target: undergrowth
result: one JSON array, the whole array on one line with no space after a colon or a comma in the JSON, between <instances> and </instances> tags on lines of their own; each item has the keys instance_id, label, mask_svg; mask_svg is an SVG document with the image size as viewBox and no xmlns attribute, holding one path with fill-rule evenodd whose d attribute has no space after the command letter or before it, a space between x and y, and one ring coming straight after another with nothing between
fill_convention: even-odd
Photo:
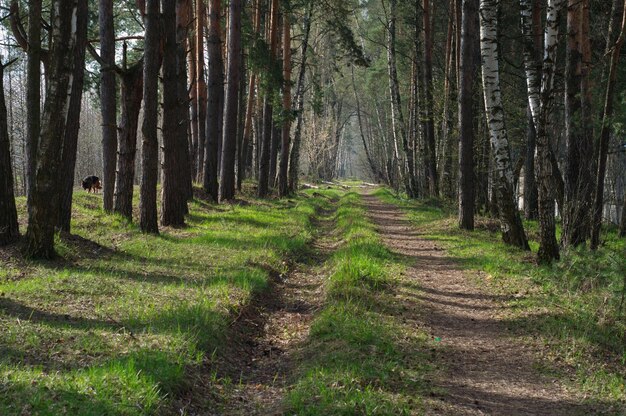
<instances>
[{"instance_id":1,"label":"undergrowth","mask_svg":"<svg viewBox=\"0 0 626 416\"><path fill-rule=\"evenodd\" d=\"M431 201L410 201L399 198L386 189L379 189L375 195L387 202L401 206L425 238L440 242L457 262L470 271L479 271L477 278L493 290L509 295L510 326L519 333L540 340L545 346L546 358L555 371L565 371L575 379L578 387L583 389L590 401L604 402L622 411L626 411L626 280L626 240L618 238L615 230L607 229L604 235L604 245L594 253L586 247L564 251L560 261L548 266L536 265L535 256L538 245L538 226L536 222L524 222L533 253L525 252L502 244L497 221L486 218L477 218L475 232L460 231L452 211L440 203Z\"/></svg>"},{"instance_id":2,"label":"undergrowth","mask_svg":"<svg viewBox=\"0 0 626 416\"><path fill-rule=\"evenodd\" d=\"M57 237L58 261L32 262L22 259L14 246L0 250L0 415L137 415L171 413L171 399L188 390L188 371L210 360L214 353L219 354L229 322L254 294L265 289L270 272L284 272L286 257L301 255L306 249L312 233L310 219L325 199L309 195L281 201L260 201L250 198L239 205L214 205L198 199L191 203L186 227L181 229L163 228L159 236L143 235L135 225L116 215L107 214L101 210L101 196L79 192L75 196L72 228L74 236ZM25 201L20 199L20 220L25 222Z\"/></svg>"},{"instance_id":3,"label":"undergrowth","mask_svg":"<svg viewBox=\"0 0 626 416\"><path fill-rule=\"evenodd\" d=\"M400 308L393 298L393 291L403 267L403 260L387 250L366 215L358 194L348 192L340 201L336 216L336 237L341 245L325 266L328 272L325 306L313 322L303 354L295 385L288 395L288 415L392 415L413 414L420 406L420 395L425 389L424 376L428 369L423 356L425 337L402 322L402 314L394 308Z\"/></svg>"}]
</instances>

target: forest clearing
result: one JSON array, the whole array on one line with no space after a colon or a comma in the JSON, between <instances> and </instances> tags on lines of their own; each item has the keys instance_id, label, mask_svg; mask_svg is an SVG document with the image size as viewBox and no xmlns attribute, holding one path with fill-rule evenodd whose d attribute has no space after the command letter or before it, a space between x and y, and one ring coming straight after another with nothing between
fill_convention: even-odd
<instances>
[{"instance_id":1,"label":"forest clearing","mask_svg":"<svg viewBox=\"0 0 626 416\"><path fill-rule=\"evenodd\" d=\"M626 415L626 0L0 0L0 416L55 415L450 415Z\"/></svg>"}]
</instances>

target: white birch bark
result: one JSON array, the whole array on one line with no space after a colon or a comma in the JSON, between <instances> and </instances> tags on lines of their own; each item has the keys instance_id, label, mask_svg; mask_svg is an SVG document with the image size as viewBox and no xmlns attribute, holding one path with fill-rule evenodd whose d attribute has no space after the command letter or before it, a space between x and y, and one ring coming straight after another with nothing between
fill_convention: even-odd
<instances>
[{"instance_id":1,"label":"white birch bark","mask_svg":"<svg viewBox=\"0 0 626 416\"><path fill-rule=\"evenodd\" d=\"M480 0L480 43L482 63L482 78L486 115L494 158L495 174L495 189L497 193L503 237L506 243L529 249L514 197L513 175L508 138L505 122L500 83L497 28L500 0Z\"/></svg>"},{"instance_id":2,"label":"white birch bark","mask_svg":"<svg viewBox=\"0 0 626 416\"><path fill-rule=\"evenodd\" d=\"M521 25L523 38L524 51L523 52L528 95L528 100L535 128L537 128L540 106L541 76L541 66L537 59L537 52L534 47L533 28L533 19L532 12L533 0L520 0Z\"/></svg>"}]
</instances>

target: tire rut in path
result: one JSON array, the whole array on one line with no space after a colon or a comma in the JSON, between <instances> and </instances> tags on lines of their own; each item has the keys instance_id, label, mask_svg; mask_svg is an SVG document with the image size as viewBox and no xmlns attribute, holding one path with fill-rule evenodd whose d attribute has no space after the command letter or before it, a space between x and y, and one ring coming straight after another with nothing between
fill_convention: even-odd
<instances>
[{"instance_id":1,"label":"tire rut in path","mask_svg":"<svg viewBox=\"0 0 626 416\"><path fill-rule=\"evenodd\" d=\"M220 415L283 415L283 405L296 362L295 356L308 335L311 323L323 300L323 277L321 267L335 248L331 236L334 222L332 216L336 209L334 200L332 210L320 210L312 221L317 231L310 247L312 251L285 276L274 274L269 288L253 300L252 308L237 320L235 330L240 345L231 353L229 374L234 384Z\"/></svg>"},{"instance_id":2,"label":"tire rut in path","mask_svg":"<svg viewBox=\"0 0 626 416\"><path fill-rule=\"evenodd\" d=\"M388 248L411 261L400 284L419 288L420 294L415 306L421 310L420 329L442 341L433 343L433 363L437 370L432 382L433 394L425 403L426 415L529 415L564 416L598 414L597 410L581 405L581 398L564 387L559 381L540 374L532 366L541 359L530 344L514 337L507 327L505 312L508 297L489 294L472 282L435 242L423 239L398 207L383 202L371 195L364 195L363 198L370 217Z\"/></svg>"}]
</instances>

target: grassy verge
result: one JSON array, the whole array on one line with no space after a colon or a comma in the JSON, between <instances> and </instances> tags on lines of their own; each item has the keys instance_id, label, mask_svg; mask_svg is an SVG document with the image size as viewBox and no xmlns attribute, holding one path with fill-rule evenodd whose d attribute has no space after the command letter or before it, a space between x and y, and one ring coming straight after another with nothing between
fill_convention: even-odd
<instances>
[{"instance_id":1,"label":"grassy verge","mask_svg":"<svg viewBox=\"0 0 626 416\"><path fill-rule=\"evenodd\" d=\"M183 229L163 229L160 236L147 236L118 216L105 214L100 208L101 196L79 192L75 197L73 229L75 236L58 239L58 248L62 258L52 262L27 262L19 257L15 248L0 250L0 414L79 415L140 415L167 412L171 399L187 389L188 372L220 351L229 321L254 293L266 288L269 270L285 271L285 258L305 251L312 232L309 218L326 199L310 195L277 202L263 202L252 199L241 205L217 206L197 200L190 204L189 226ZM22 222L25 218L24 201L20 201Z\"/></svg>"},{"instance_id":2,"label":"grassy verge","mask_svg":"<svg viewBox=\"0 0 626 416\"><path fill-rule=\"evenodd\" d=\"M522 335L539 340L545 347L546 364L539 369L564 378L572 378L578 387L584 390L589 400L612 404L618 413L626 410L626 302L624 298L626 287L626 242L617 238L616 233L610 230L605 234L606 244L594 254L584 248L563 252L561 261L550 266L537 266L534 255L505 246L501 241L497 222L484 218L478 218L476 232L460 231L450 210L435 201L420 202L401 200L385 189L377 190L377 196L386 201L403 207L410 218L427 238L438 241L468 270L481 272L478 276L481 283L486 284L491 290L510 295L509 310L510 327ZM533 252L538 249L538 225L534 222L526 222L526 226Z\"/></svg>"},{"instance_id":3,"label":"grassy verge","mask_svg":"<svg viewBox=\"0 0 626 416\"><path fill-rule=\"evenodd\" d=\"M404 266L404 260L393 255L383 245L360 204L360 195L349 193L341 198L336 216L336 237L341 245L325 266L328 270L325 306L313 322L309 339L303 353L296 383L288 397L288 414L307 415L393 415L412 414L418 411L425 384L423 380L427 370L424 354L426 339L403 321L402 305L395 299L394 290Z\"/></svg>"}]
</instances>

